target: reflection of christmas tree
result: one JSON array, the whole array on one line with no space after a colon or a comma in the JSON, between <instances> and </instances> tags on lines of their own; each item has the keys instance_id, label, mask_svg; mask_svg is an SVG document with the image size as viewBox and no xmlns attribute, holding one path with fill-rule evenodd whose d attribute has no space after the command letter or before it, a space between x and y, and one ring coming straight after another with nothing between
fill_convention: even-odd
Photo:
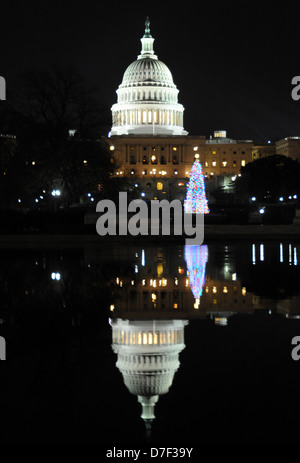
<instances>
[{"instance_id":1,"label":"reflection of christmas tree","mask_svg":"<svg viewBox=\"0 0 300 463\"><path fill-rule=\"evenodd\" d=\"M196 300L195 307L198 308L203 287L205 279L205 275L206 265L208 258L208 250L206 245L200 245L202 246L194 245L185 245L185 259L187 266L188 273L190 286L193 294Z\"/></svg>"},{"instance_id":2,"label":"reflection of christmas tree","mask_svg":"<svg viewBox=\"0 0 300 463\"><path fill-rule=\"evenodd\" d=\"M205 214L209 213L205 191L205 187L203 174L201 165L198 159L196 158L191 170L190 174L190 178L189 182L187 186L187 193L186 198L184 202L184 209L185 213L191 213Z\"/></svg>"}]
</instances>

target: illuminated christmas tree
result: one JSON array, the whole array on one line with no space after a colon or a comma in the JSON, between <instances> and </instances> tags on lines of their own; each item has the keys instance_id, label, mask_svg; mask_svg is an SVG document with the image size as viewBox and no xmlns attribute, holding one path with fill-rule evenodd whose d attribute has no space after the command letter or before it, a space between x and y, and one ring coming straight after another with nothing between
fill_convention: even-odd
<instances>
[{"instance_id":1,"label":"illuminated christmas tree","mask_svg":"<svg viewBox=\"0 0 300 463\"><path fill-rule=\"evenodd\" d=\"M205 281L205 275L206 265L208 258L208 249L206 245L185 245L185 259L187 266L189 281L190 286L195 299L195 303L194 307L198 308L200 303L200 299L202 295L203 286Z\"/></svg>"},{"instance_id":2,"label":"illuminated christmas tree","mask_svg":"<svg viewBox=\"0 0 300 463\"><path fill-rule=\"evenodd\" d=\"M195 155L195 160L190 173L190 178L189 182L187 186L187 193L186 198L184 202L184 212L192 214L198 213L199 214L205 214L209 213L209 210L206 197L205 190L204 178L201 165L199 161L199 155Z\"/></svg>"}]
</instances>

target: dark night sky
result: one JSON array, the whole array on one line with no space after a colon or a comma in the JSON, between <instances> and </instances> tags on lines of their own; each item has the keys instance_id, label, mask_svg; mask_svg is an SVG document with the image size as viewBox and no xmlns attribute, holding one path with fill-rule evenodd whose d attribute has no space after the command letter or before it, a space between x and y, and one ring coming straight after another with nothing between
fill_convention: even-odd
<instances>
[{"instance_id":1,"label":"dark night sky","mask_svg":"<svg viewBox=\"0 0 300 463\"><path fill-rule=\"evenodd\" d=\"M270 3L250 1L204 2L107 2L87 0L83 2L53 0L24 2L12 0L1 5L2 15L0 37L2 46L0 75L6 78L8 90L13 91L17 76L26 69L34 67L48 67L54 62L75 65L97 88L100 100L109 107L116 101L115 91L121 82L124 71L140 52L140 39L143 35L145 17L149 15L156 54L171 70L175 83L180 90L179 100L185 107L185 128L192 134L209 136L217 129L225 129L230 137L252 139L258 142L278 139L291 135L299 135L300 102L291 99L292 77L300 74L300 7L294 2Z\"/></svg>"}]
</instances>

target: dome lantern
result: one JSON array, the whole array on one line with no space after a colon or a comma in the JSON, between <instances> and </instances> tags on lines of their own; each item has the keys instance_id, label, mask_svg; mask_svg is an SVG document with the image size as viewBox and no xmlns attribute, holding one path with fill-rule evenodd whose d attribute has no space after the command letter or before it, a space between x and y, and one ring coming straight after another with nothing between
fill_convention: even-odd
<instances>
[{"instance_id":1,"label":"dome lantern","mask_svg":"<svg viewBox=\"0 0 300 463\"><path fill-rule=\"evenodd\" d=\"M148 17L147 16L145 23L145 33L143 37L142 39L141 37L142 48L141 53L138 57L138 59L142 59L146 57L149 57L153 59L157 59L157 57L154 53L153 46L154 39L150 33L150 21Z\"/></svg>"}]
</instances>

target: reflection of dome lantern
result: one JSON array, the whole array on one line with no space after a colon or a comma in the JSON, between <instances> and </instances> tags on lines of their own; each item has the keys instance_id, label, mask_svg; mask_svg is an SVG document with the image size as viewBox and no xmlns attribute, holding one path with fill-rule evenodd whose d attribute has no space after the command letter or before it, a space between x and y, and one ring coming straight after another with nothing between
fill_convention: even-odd
<instances>
[{"instance_id":1,"label":"reflection of dome lantern","mask_svg":"<svg viewBox=\"0 0 300 463\"><path fill-rule=\"evenodd\" d=\"M184 327L188 322L182 320L154 321L133 321L117 319L111 321L113 333L113 342L112 347L114 352L119 356L116 365L122 374L124 382L130 393L137 395L138 399L142 406L142 412L141 416L146 425L146 429L150 429L152 421L155 417L154 410L155 405L160 395L167 393L173 381L174 375L180 365L179 358L179 354L184 348Z\"/></svg>"},{"instance_id":2,"label":"reflection of dome lantern","mask_svg":"<svg viewBox=\"0 0 300 463\"><path fill-rule=\"evenodd\" d=\"M155 133L157 135L187 135L187 133L183 128L183 113L184 109L182 105L178 103L178 90L173 81L172 74L166 65L154 55L153 44L154 40L150 33L150 22L147 17L145 24L145 34L141 40L142 44L142 48L141 53L134 62L129 65L124 74L122 82L117 90L118 102L112 106L113 125L111 131L111 135L137 134L144 135L150 135Z\"/></svg>"}]
</instances>

